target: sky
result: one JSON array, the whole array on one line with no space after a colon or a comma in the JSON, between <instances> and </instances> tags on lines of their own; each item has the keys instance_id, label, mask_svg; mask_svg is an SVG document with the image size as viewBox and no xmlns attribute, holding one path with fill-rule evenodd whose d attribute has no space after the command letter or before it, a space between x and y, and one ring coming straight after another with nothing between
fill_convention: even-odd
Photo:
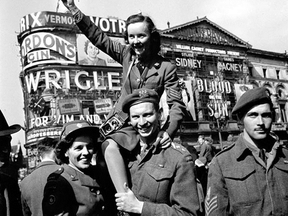
<instances>
[{"instance_id":1,"label":"sky","mask_svg":"<svg viewBox=\"0 0 288 216\"><path fill-rule=\"evenodd\" d=\"M288 0L182 0L127 0L123 1L117 0L75 0L76 5L87 15L106 17L110 16L125 20L132 14L138 13L140 11L145 15L150 16L155 23L157 28L162 30L167 28L167 22L169 21L171 27L193 21L199 18L207 17L211 21L250 44L253 48L280 53L284 53L288 48L288 27L287 29L288 18L287 14L288 8ZM16 124L24 125L24 109L23 95L20 83L19 76L21 69L17 36L20 30L20 22L21 18L28 14L39 11L56 11L56 8L58 0L0 0L0 40L1 44L0 55L0 108L5 116L9 125ZM25 139L24 130L12 135L12 144L25 143ZM60 11L65 7L60 5Z\"/></svg>"}]
</instances>

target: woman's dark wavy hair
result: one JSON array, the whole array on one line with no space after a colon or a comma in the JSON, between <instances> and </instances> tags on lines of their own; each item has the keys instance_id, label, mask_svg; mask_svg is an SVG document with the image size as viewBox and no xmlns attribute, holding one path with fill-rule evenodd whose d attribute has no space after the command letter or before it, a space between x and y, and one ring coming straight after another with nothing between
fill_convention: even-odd
<instances>
[{"instance_id":1,"label":"woman's dark wavy hair","mask_svg":"<svg viewBox=\"0 0 288 216\"><path fill-rule=\"evenodd\" d=\"M75 140L78 136L86 136L86 135L92 138L92 140L95 145L94 144L94 149L96 149L97 143L97 138L95 138L95 136L89 132L85 132L81 131L81 133L76 133L72 135L74 136L67 137L59 141L55 149L55 153L58 160L59 159L61 164L68 164L69 162L69 158L65 156L66 151L70 148Z\"/></svg>"},{"instance_id":2,"label":"woman's dark wavy hair","mask_svg":"<svg viewBox=\"0 0 288 216\"><path fill-rule=\"evenodd\" d=\"M127 30L129 25L132 24L140 22L145 22L147 25L148 31L150 32L151 36L151 49L153 54L158 54L161 48L160 49L161 42L160 37L161 39L160 34L151 18L147 16L145 16L139 13L140 14L135 14L130 16L126 21L126 29L124 33L124 37L126 44L129 44L128 39L128 34Z\"/></svg>"}]
</instances>

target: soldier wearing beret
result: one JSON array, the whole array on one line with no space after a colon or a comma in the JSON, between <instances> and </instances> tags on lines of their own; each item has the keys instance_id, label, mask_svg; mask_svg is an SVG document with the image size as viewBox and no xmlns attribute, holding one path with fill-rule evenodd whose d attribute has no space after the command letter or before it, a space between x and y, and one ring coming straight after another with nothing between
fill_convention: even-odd
<instances>
[{"instance_id":1,"label":"soldier wearing beret","mask_svg":"<svg viewBox=\"0 0 288 216\"><path fill-rule=\"evenodd\" d=\"M191 154L182 145L173 143L167 148L156 148L155 143L160 127L159 122L160 118L159 101L158 95L154 90L146 89L138 89L126 97L123 103L123 111L129 114L130 125L133 127L139 137L139 141L136 146L136 148L129 152L124 152L129 171L131 178L131 183L123 185L125 192L121 193L116 193L116 202L118 210L144 216L159 215L157 216L178 215L197 215L199 208L199 203L196 185L193 160Z\"/></svg>"},{"instance_id":2,"label":"soldier wearing beret","mask_svg":"<svg viewBox=\"0 0 288 216\"><path fill-rule=\"evenodd\" d=\"M60 140L56 147L56 154L62 165L57 171L49 175L44 191L44 197L42 202L43 214L44 216L57 215L95 215L99 216L106 215L114 215L106 212L110 210L104 207L104 199L102 189L99 184L101 175L99 172L95 171L92 165L92 158L96 149L97 138L99 137L99 131L97 127L93 126L88 122L84 120L75 120L64 125L60 136Z\"/></svg>"},{"instance_id":3,"label":"soldier wearing beret","mask_svg":"<svg viewBox=\"0 0 288 216\"><path fill-rule=\"evenodd\" d=\"M282 215L288 215L288 150L280 144L275 134L271 133L271 128L274 114L273 107L270 97L266 88L259 87L246 91L240 98L231 112L237 115L243 123L244 129L235 143L223 150L214 157L209 167L207 191L205 203L206 215L213 215L217 216L222 215L251 215L255 216Z\"/></svg>"}]
</instances>

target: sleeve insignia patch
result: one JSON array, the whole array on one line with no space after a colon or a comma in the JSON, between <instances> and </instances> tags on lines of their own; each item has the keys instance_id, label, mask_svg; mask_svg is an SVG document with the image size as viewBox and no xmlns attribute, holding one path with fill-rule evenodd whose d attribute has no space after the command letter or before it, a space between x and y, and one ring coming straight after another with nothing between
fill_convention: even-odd
<instances>
[{"instance_id":1,"label":"sleeve insignia patch","mask_svg":"<svg viewBox=\"0 0 288 216\"><path fill-rule=\"evenodd\" d=\"M177 91L176 89L170 88L168 90L168 95L172 98L179 100L183 99L182 98L182 96L181 91Z\"/></svg>"}]
</instances>

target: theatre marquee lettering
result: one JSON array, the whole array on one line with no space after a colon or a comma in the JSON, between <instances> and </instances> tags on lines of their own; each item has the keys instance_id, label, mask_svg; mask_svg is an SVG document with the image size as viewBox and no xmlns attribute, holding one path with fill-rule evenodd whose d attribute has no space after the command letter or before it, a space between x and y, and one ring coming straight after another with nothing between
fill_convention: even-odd
<instances>
[{"instance_id":1,"label":"theatre marquee lettering","mask_svg":"<svg viewBox=\"0 0 288 216\"><path fill-rule=\"evenodd\" d=\"M231 84L229 81L224 80L220 80L214 79L215 80L204 79L196 78L197 88L200 93L202 92L209 93L209 101L207 105L208 110L208 114L212 117L216 113L220 114L220 116L228 116L228 108L230 104L231 103L224 98L224 94L228 94L232 93L232 89Z\"/></svg>"},{"instance_id":2,"label":"theatre marquee lettering","mask_svg":"<svg viewBox=\"0 0 288 216\"><path fill-rule=\"evenodd\" d=\"M201 68L201 66L202 60L199 60L191 58L182 58L178 57L174 60L176 61L176 66L181 67L196 68Z\"/></svg>"},{"instance_id":3,"label":"theatre marquee lettering","mask_svg":"<svg viewBox=\"0 0 288 216\"><path fill-rule=\"evenodd\" d=\"M240 53L235 51L228 50L212 49L213 48L198 47L187 45L179 44L175 44L175 48L187 51L191 51L207 53L216 54L226 55L233 56L240 56ZM174 51L170 48L166 48L166 50L171 51L169 50Z\"/></svg>"},{"instance_id":4,"label":"theatre marquee lettering","mask_svg":"<svg viewBox=\"0 0 288 216\"><path fill-rule=\"evenodd\" d=\"M232 93L232 88L230 82L225 80L221 81L212 80L208 79L203 79L197 78L196 82L197 84L197 88L199 92L203 92L210 93L214 92L225 93L229 94Z\"/></svg>"},{"instance_id":5,"label":"theatre marquee lettering","mask_svg":"<svg viewBox=\"0 0 288 216\"><path fill-rule=\"evenodd\" d=\"M219 72L226 71L242 72L243 72L243 64L239 64L231 62L219 62L218 61L217 66Z\"/></svg>"}]
</instances>

